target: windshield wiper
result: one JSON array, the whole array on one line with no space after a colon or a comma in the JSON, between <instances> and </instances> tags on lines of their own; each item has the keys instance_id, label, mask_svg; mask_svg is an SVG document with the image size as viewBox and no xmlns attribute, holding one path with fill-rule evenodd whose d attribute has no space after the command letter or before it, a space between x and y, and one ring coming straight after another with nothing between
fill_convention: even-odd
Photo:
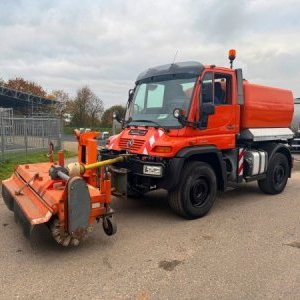
<instances>
[{"instance_id":1,"label":"windshield wiper","mask_svg":"<svg viewBox=\"0 0 300 300\"><path fill-rule=\"evenodd\" d=\"M150 120L145 120L139 119L141 120L131 120L129 124L132 122L148 122L156 125L156 127L161 128L166 132L168 131L167 129L158 123L154 121Z\"/></svg>"}]
</instances>

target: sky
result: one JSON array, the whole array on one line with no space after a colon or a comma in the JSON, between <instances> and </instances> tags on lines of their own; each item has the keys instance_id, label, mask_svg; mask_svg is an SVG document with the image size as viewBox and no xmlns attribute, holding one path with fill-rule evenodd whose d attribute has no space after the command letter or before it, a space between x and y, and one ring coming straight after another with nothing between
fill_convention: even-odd
<instances>
[{"instance_id":1,"label":"sky","mask_svg":"<svg viewBox=\"0 0 300 300\"><path fill-rule=\"evenodd\" d=\"M243 68L244 77L252 82L291 89L296 97L300 97L300 0L247 0L162 0L158 1L130 0L30 0L26 1L16 0L0 0L0 78L6 80L11 78L20 77L36 82L45 88L49 93L53 90L61 89L73 95L80 88L87 85L102 99L106 108L116 104L125 104L128 96L128 90L133 87L137 75L147 68L172 62L177 51L176 61L194 60L206 64L213 64L221 66L229 66L228 57L228 49L233 48L238 52L233 66Z\"/></svg>"}]
</instances>

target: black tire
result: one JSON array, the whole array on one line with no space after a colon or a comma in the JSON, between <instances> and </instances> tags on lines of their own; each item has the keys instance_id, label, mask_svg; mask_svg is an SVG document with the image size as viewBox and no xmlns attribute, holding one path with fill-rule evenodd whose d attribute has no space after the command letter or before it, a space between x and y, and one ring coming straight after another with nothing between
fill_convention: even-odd
<instances>
[{"instance_id":1,"label":"black tire","mask_svg":"<svg viewBox=\"0 0 300 300\"><path fill-rule=\"evenodd\" d=\"M284 189L287 183L288 178L290 173L290 168L289 163L287 158L284 154L280 153L275 153L273 157L269 163L267 171L266 178L262 180L258 180L258 185L259 187L264 193L269 194L277 194L281 193Z\"/></svg>"},{"instance_id":2,"label":"black tire","mask_svg":"<svg viewBox=\"0 0 300 300\"><path fill-rule=\"evenodd\" d=\"M216 176L211 166L203 162L193 161L185 164L179 184L175 190L169 191L169 204L173 211L179 215L187 219L194 219L202 217L207 214L213 205L216 197L217 189L217 183Z\"/></svg>"},{"instance_id":3,"label":"black tire","mask_svg":"<svg viewBox=\"0 0 300 300\"><path fill-rule=\"evenodd\" d=\"M105 233L109 236L110 236L114 235L117 231L117 226L115 221L113 217L105 217L103 220L103 229Z\"/></svg>"},{"instance_id":4,"label":"black tire","mask_svg":"<svg viewBox=\"0 0 300 300\"><path fill-rule=\"evenodd\" d=\"M6 189L5 185L2 185L2 196L4 201L6 205L10 211L14 211L14 199L11 195L7 188Z\"/></svg>"}]
</instances>

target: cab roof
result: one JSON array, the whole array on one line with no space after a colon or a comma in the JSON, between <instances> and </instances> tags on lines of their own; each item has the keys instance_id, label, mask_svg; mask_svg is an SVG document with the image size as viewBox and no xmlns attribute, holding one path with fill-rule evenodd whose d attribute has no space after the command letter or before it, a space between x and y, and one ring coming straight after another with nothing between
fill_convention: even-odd
<instances>
[{"instance_id":1,"label":"cab roof","mask_svg":"<svg viewBox=\"0 0 300 300\"><path fill-rule=\"evenodd\" d=\"M198 76L203 72L204 68L204 67L201 63L194 61L188 61L184 62L179 62L171 64L167 64L154 67L150 68L139 74L136 80L136 85L139 81L155 76L167 75L178 74L186 74Z\"/></svg>"}]
</instances>

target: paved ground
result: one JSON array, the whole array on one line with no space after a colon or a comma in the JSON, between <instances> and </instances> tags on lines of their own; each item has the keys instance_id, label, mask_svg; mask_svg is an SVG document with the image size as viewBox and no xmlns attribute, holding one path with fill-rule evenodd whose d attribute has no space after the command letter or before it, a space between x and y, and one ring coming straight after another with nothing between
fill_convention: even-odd
<instances>
[{"instance_id":1,"label":"paved ground","mask_svg":"<svg viewBox=\"0 0 300 300\"><path fill-rule=\"evenodd\" d=\"M117 212L118 232L114 237L105 236L99 224L87 240L76 248L62 248L54 243L46 230L38 231L31 243L23 237L20 227L15 224L13 216L0 200L0 299L20 298L31 299L68 298L81 299L85 298L102 299L229 299L300 299L300 171L293 174L284 193L276 196L269 196L261 194L255 183L247 185L220 195L211 213L204 218L193 221L186 221L174 215L168 208L165 192L157 192L150 194L141 201L132 199L115 201L114 206Z\"/></svg>"}]
</instances>

